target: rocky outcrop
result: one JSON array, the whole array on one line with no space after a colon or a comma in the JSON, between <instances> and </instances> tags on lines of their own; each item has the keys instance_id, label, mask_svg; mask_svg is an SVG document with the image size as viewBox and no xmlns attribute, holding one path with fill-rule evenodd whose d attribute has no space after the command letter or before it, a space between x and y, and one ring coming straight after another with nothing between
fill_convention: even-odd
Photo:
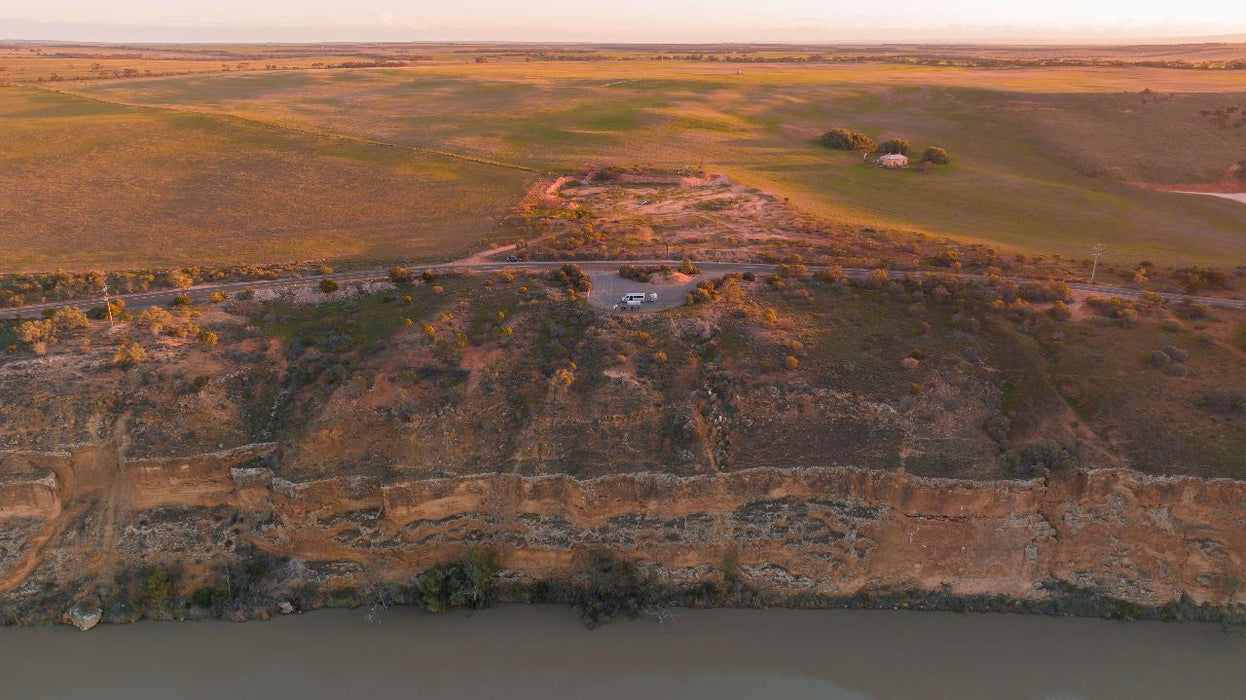
<instances>
[{"instance_id":1,"label":"rocky outcrop","mask_svg":"<svg viewBox=\"0 0 1246 700\"><path fill-rule=\"evenodd\" d=\"M61 486L50 464L69 459L70 453L0 452L0 523L6 518L28 518L53 519L61 513Z\"/></svg>"},{"instance_id":2,"label":"rocky outcrop","mask_svg":"<svg viewBox=\"0 0 1246 700\"><path fill-rule=\"evenodd\" d=\"M63 619L64 623L75 627L82 631L88 631L98 625L102 618L102 610L96 606L91 606L83 603L75 604L75 605L65 612Z\"/></svg>"},{"instance_id":3,"label":"rocky outcrop","mask_svg":"<svg viewBox=\"0 0 1246 700\"><path fill-rule=\"evenodd\" d=\"M513 566L539 578L563 575L578 550L598 547L655 563L675 578L694 578L721 567L729 551L756 586L776 587L785 593L840 594L875 588L945 590L961 595L1000 594L1023 598L1046 595L1044 584L1063 582L1142 604L1164 604L1186 593L1197 602L1225 603L1245 575L1246 526L1238 515L1246 504L1246 484L1237 481L1149 477L1123 470L1090 471L1054 480L975 482L915 477L904 473L844 468L762 469L700 477L636 474L582 481L560 476L530 478L502 475L386 485L378 540L357 543L357 547L430 549L483 541L496 544Z\"/></svg>"}]
</instances>

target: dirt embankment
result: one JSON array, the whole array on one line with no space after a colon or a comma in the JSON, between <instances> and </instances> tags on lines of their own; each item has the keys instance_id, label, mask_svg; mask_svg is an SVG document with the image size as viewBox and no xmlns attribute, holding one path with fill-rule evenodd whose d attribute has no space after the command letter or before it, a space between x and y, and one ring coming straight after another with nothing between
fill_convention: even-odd
<instances>
[{"instance_id":1,"label":"dirt embankment","mask_svg":"<svg viewBox=\"0 0 1246 700\"><path fill-rule=\"evenodd\" d=\"M505 474L394 482L359 476L290 483L254 461L274 454L272 445L257 445L215 454L124 462L111 478L125 482L96 488L102 495L122 490L129 495L113 526L123 533L114 566L174 562L198 546L183 523L159 515L170 508L225 508L258 525L214 555L228 560L230 548L247 544L306 562L323 588L358 586L376 562L385 562L385 576L398 580L455 558L471 543L494 546L512 579L534 581L569 576L579 553L600 548L650 565L672 586L720 579L730 556L745 584L778 595L844 595L873 590L917 590L965 595L996 594L1031 600L1048 597L1054 585L1072 586L1141 605L1165 605L1188 595L1195 603L1232 604L1246 573L1246 525L1239 516L1246 507L1246 482L1181 477L1155 478L1124 470L1097 470L1032 481L972 481L916 477L902 472L835 467L793 469L765 468L687 477L643 472L580 480L564 475L527 477ZM83 510L60 507L68 485L55 468L0 485L0 529L13 535L5 573L14 597L32 593L42 581L67 582L82 577L68 551L75 540L48 536L48 531L92 527ZM161 549L127 549L123 541L138 529ZM70 454L35 459L73 462Z\"/></svg>"}]
</instances>

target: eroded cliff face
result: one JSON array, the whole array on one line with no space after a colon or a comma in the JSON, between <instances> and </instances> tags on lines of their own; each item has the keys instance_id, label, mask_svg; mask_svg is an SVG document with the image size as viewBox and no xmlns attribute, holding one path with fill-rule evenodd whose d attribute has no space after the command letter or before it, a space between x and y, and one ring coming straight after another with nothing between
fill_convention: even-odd
<instances>
[{"instance_id":1,"label":"eroded cliff face","mask_svg":"<svg viewBox=\"0 0 1246 700\"><path fill-rule=\"evenodd\" d=\"M277 445L263 444L191 457L127 459L117 445L75 445L62 453L5 453L11 475L0 487L0 583L11 606L36 599L48 580L61 586L109 577L122 567L178 563L190 572L234 559L244 547L291 557L299 566L299 583L329 590L356 587L375 577L397 581L455 558L469 545L491 545L511 580L559 580L571 575L578 555L600 549L649 565L672 586L719 580L729 556L745 584L777 596L840 595L883 590L939 591L959 595L1000 594L1019 599L1043 599L1060 583L1141 605L1158 606L1187 597L1198 603L1230 605L1246 572L1246 482L1146 476L1125 470L1094 470L1032 481L965 481L845 467L767 468L693 476L635 473L580 480L567 475L531 476L497 474L421 480L389 480L368 475L288 482L260 464L278 459Z\"/></svg>"},{"instance_id":2,"label":"eroded cliff face","mask_svg":"<svg viewBox=\"0 0 1246 700\"><path fill-rule=\"evenodd\" d=\"M51 619L82 602L112 621L183 613L245 615L290 605L359 602L361 593L461 559L474 544L497 551L507 589L536 591L539 582L583 584L584 563L602 551L638 562L678 592L713 583L732 592L707 602L814 601L896 591L1051 602L1071 589L1142 606L1235 603L1243 572L1244 481L1148 476L1140 472L1238 475L1232 416L1165 424L1165 437L1195 436L1160 460L1144 461L1117 447L1124 436L1156 431L1144 420L1123 434L1109 424L1089 425L1065 401L1044 349L1102 326L1043 327L1044 346L1003 320L962 314L987 298L946 278L860 290L838 280L723 278L714 299L673 313L617 315L596 312L557 274L444 275L414 284L357 290L320 305L293 295L184 310L158 336L151 318L87 330L46 354L6 353L0 375L0 622ZM1183 415L1199 409L1186 379L1149 370L1128 375L1147 397L1179 396ZM150 361L131 366L115 359L118 338L143 331ZM220 333L220 346L195 344L191 319ZM1202 347L1207 375L1224 365ZM1043 472L1057 475L1026 481L1002 478Z\"/></svg>"}]
</instances>

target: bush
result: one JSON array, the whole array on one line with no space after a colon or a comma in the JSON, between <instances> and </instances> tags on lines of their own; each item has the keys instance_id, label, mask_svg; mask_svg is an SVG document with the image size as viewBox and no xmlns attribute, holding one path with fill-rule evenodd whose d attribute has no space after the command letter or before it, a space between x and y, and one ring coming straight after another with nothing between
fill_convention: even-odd
<instances>
[{"instance_id":1,"label":"bush","mask_svg":"<svg viewBox=\"0 0 1246 700\"><path fill-rule=\"evenodd\" d=\"M462 559L445 567L428 570L415 579L416 601L425 611L437 613L453 607L479 609L491 606L497 601L492 583L499 569L495 552L489 548L472 546L468 548Z\"/></svg>"},{"instance_id":2,"label":"bush","mask_svg":"<svg viewBox=\"0 0 1246 700\"><path fill-rule=\"evenodd\" d=\"M839 127L824 133L820 138L820 143L826 147L838 150L873 151L876 147L874 141L869 136Z\"/></svg>"},{"instance_id":3,"label":"bush","mask_svg":"<svg viewBox=\"0 0 1246 700\"><path fill-rule=\"evenodd\" d=\"M950 158L946 150L942 148L933 146L926 149L923 155L922 161L938 165L945 165L950 164Z\"/></svg>"},{"instance_id":4,"label":"bush","mask_svg":"<svg viewBox=\"0 0 1246 700\"><path fill-rule=\"evenodd\" d=\"M1206 319L1209 315L1209 308L1204 305L1192 302L1187 302L1177 306L1174 310L1176 315L1186 320L1201 320Z\"/></svg>"},{"instance_id":5,"label":"bush","mask_svg":"<svg viewBox=\"0 0 1246 700\"><path fill-rule=\"evenodd\" d=\"M198 334L198 339L200 343L209 348L215 347L219 341L219 337L215 332L209 331L203 331Z\"/></svg>"},{"instance_id":6,"label":"bush","mask_svg":"<svg viewBox=\"0 0 1246 700\"><path fill-rule=\"evenodd\" d=\"M1189 359L1189 353L1182 349L1169 345L1162 348L1162 352L1166 354L1175 362L1184 362Z\"/></svg>"},{"instance_id":7,"label":"bush","mask_svg":"<svg viewBox=\"0 0 1246 700\"><path fill-rule=\"evenodd\" d=\"M87 315L81 311L79 307L64 307L53 312L50 318L51 321L58 331L70 331L81 330L89 328L90 324Z\"/></svg>"},{"instance_id":8,"label":"bush","mask_svg":"<svg viewBox=\"0 0 1246 700\"><path fill-rule=\"evenodd\" d=\"M1090 295L1084 299L1085 304L1096 312L1114 319L1120 325L1127 327L1136 326L1139 320L1139 314L1134 302L1118 297L1106 298Z\"/></svg>"},{"instance_id":9,"label":"bush","mask_svg":"<svg viewBox=\"0 0 1246 700\"><path fill-rule=\"evenodd\" d=\"M1045 471L1058 473L1070 470L1075 466L1076 462L1074 455L1059 442L1049 439L1041 439L1024 448L1014 471L1023 476L1036 476Z\"/></svg>"},{"instance_id":10,"label":"bush","mask_svg":"<svg viewBox=\"0 0 1246 700\"><path fill-rule=\"evenodd\" d=\"M146 613L162 610L167 608L174 595L174 583L172 577L168 571L162 568L147 567L140 574L141 582L132 602L139 611Z\"/></svg>"},{"instance_id":11,"label":"bush","mask_svg":"<svg viewBox=\"0 0 1246 700\"><path fill-rule=\"evenodd\" d=\"M579 563L580 575L584 583L575 590L574 606L590 629L604 624L621 615L635 618L649 605L654 604L658 599L660 591L654 579L642 572L635 563L620 559L607 552L587 554Z\"/></svg>"},{"instance_id":12,"label":"bush","mask_svg":"<svg viewBox=\"0 0 1246 700\"><path fill-rule=\"evenodd\" d=\"M1195 400L1195 405L1199 408L1217 414L1229 416L1239 416L1246 415L1246 392L1234 389L1216 387L1216 388L1207 389L1200 393Z\"/></svg>"},{"instance_id":13,"label":"bush","mask_svg":"<svg viewBox=\"0 0 1246 700\"><path fill-rule=\"evenodd\" d=\"M131 366L135 364L146 362L148 359L148 355L145 349L139 343L135 342L122 341L118 346L113 358L113 363L123 366Z\"/></svg>"},{"instance_id":14,"label":"bush","mask_svg":"<svg viewBox=\"0 0 1246 700\"><path fill-rule=\"evenodd\" d=\"M152 335L159 335L161 331L175 322L173 317L169 311L157 306L153 306L143 310L135 317L135 324L150 331Z\"/></svg>"},{"instance_id":15,"label":"bush","mask_svg":"<svg viewBox=\"0 0 1246 700\"><path fill-rule=\"evenodd\" d=\"M825 132L820 139L820 143L826 147L838 150L851 150L853 132L845 128L839 127Z\"/></svg>"},{"instance_id":16,"label":"bush","mask_svg":"<svg viewBox=\"0 0 1246 700\"><path fill-rule=\"evenodd\" d=\"M37 351L56 341L56 333L55 326L50 319L42 319L23 322L17 325L15 332L18 339L23 343L33 348Z\"/></svg>"},{"instance_id":17,"label":"bush","mask_svg":"<svg viewBox=\"0 0 1246 700\"><path fill-rule=\"evenodd\" d=\"M1172 275L1184 288L1187 293L1195 294L1205 290L1225 289L1229 287L1227 275L1224 271L1212 268L1187 267L1175 270Z\"/></svg>"},{"instance_id":18,"label":"bush","mask_svg":"<svg viewBox=\"0 0 1246 700\"><path fill-rule=\"evenodd\" d=\"M389 269L388 276L392 283L396 285L404 285L409 284L414 280L414 275L408 270L399 266L396 266Z\"/></svg>"},{"instance_id":19,"label":"bush","mask_svg":"<svg viewBox=\"0 0 1246 700\"><path fill-rule=\"evenodd\" d=\"M165 286L174 288L185 289L189 288L194 284L194 280L187 274L180 270L172 270L164 274L163 278L163 282Z\"/></svg>"},{"instance_id":20,"label":"bush","mask_svg":"<svg viewBox=\"0 0 1246 700\"><path fill-rule=\"evenodd\" d=\"M118 299L111 299L106 306L94 307L87 312L87 317L91 319L100 320L109 318L109 311L114 318L120 315L124 309L125 305L124 300Z\"/></svg>"},{"instance_id":21,"label":"bush","mask_svg":"<svg viewBox=\"0 0 1246 700\"><path fill-rule=\"evenodd\" d=\"M1056 301L1069 302L1074 298L1070 289L1067 284L1061 281L1025 281L1017 289L1017 293L1020 298L1032 302L1045 302Z\"/></svg>"},{"instance_id":22,"label":"bush","mask_svg":"<svg viewBox=\"0 0 1246 700\"><path fill-rule=\"evenodd\" d=\"M900 138L891 138L878 144L878 152L881 154L896 154L909 155L910 151L910 145L908 141Z\"/></svg>"},{"instance_id":23,"label":"bush","mask_svg":"<svg viewBox=\"0 0 1246 700\"><path fill-rule=\"evenodd\" d=\"M319 282L318 287L319 291L325 294L331 294L339 290L339 285L336 281L329 279L324 279Z\"/></svg>"},{"instance_id":24,"label":"bush","mask_svg":"<svg viewBox=\"0 0 1246 700\"><path fill-rule=\"evenodd\" d=\"M556 270L551 271L547 276L550 281L566 289L586 293L592 290L591 278L577 265L568 263Z\"/></svg>"},{"instance_id":25,"label":"bush","mask_svg":"<svg viewBox=\"0 0 1246 700\"><path fill-rule=\"evenodd\" d=\"M787 355L784 360L784 365L787 370L792 371L796 371L799 367L799 362L798 358L792 355Z\"/></svg>"},{"instance_id":26,"label":"bush","mask_svg":"<svg viewBox=\"0 0 1246 700\"><path fill-rule=\"evenodd\" d=\"M626 264L619 267L619 272L620 276L626 279L642 283L647 283L651 281L651 276L656 272L660 271L660 268L651 266L642 266Z\"/></svg>"}]
</instances>

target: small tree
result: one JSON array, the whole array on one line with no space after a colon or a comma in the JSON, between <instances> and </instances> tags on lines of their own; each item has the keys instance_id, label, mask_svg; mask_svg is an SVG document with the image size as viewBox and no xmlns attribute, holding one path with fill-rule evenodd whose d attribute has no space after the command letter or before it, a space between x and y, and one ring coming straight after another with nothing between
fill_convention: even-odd
<instances>
[{"instance_id":1,"label":"small tree","mask_svg":"<svg viewBox=\"0 0 1246 700\"><path fill-rule=\"evenodd\" d=\"M824 133L820 139L820 143L826 147L838 150L852 150L866 152L872 152L876 147L875 142L867 135L839 127Z\"/></svg>"},{"instance_id":2,"label":"small tree","mask_svg":"<svg viewBox=\"0 0 1246 700\"><path fill-rule=\"evenodd\" d=\"M853 150L853 132L843 127L838 127L825 132L820 139L820 143L826 147L838 150Z\"/></svg>"},{"instance_id":3,"label":"small tree","mask_svg":"<svg viewBox=\"0 0 1246 700\"><path fill-rule=\"evenodd\" d=\"M859 151L865 153L876 151L877 146L872 138L864 134L858 133L853 133L853 150Z\"/></svg>"},{"instance_id":4,"label":"small tree","mask_svg":"<svg viewBox=\"0 0 1246 700\"><path fill-rule=\"evenodd\" d=\"M946 165L950 163L950 158L946 150L940 147L930 146L924 153L922 160L929 163L939 165Z\"/></svg>"},{"instance_id":5,"label":"small tree","mask_svg":"<svg viewBox=\"0 0 1246 700\"><path fill-rule=\"evenodd\" d=\"M910 145L908 141L900 138L890 138L878 144L878 152L882 154L895 154L908 155L910 151Z\"/></svg>"}]
</instances>

